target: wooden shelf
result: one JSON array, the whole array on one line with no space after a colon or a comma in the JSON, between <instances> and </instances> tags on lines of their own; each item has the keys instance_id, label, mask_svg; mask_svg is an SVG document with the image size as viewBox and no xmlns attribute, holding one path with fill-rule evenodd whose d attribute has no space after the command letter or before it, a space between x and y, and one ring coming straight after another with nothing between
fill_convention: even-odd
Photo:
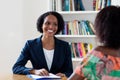
<instances>
[{"instance_id":1,"label":"wooden shelf","mask_svg":"<svg viewBox=\"0 0 120 80\"><path fill-rule=\"evenodd\" d=\"M99 12L100 11L59 11L59 13L64 15L67 14L73 15L77 14L81 15L79 14L85 14L83 15L88 14L95 14Z\"/></svg>"}]
</instances>

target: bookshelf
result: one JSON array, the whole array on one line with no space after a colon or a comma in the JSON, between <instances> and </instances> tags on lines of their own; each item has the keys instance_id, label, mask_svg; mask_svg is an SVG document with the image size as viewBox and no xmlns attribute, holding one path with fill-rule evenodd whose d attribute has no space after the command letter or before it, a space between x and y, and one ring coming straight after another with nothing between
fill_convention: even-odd
<instances>
[{"instance_id":1,"label":"bookshelf","mask_svg":"<svg viewBox=\"0 0 120 80\"><path fill-rule=\"evenodd\" d=\"M86 10L78 10L76 11L75 9L69 10L64 11L62 8L62 6L63 8L62 1L73 1L71 2L75 1L75 0L49 0L49 6L50 4L49 9L50 10L51 10L59 12L63 17L65 21L71 21L76 20L80 21L83 20L87 20L91 22L92 23L94 23L95 18L97 14L99 11L94 8L95 5L96 6L97 5L93 2L96 1L100 1L98 0L82 0L82 2L84 6L84 9ZM62 40L69 42L73 42L78 43L80 42L85 43L92 44L93 47L95 47L99 44L96 39L96 36L94 35L80 35L82 34L76 35L63 35L59 34L61 35L56 35L56 37ZM73 64L73 68L75 68L78 64L79 66L79 62L84 58L72 58ZM53 1L57 1L55 2ZM56 5L54 4L56 3ZM92 5L94 4L94 6ZM77 1L79 0L76 0Z\"/></svg>"},{"instance_id":2,"label":"bookshelf","mask_svg":"<svg viewBox=\"0 0 120 80\"><path fill-rule=\"evenodd\" d=\"M56 37L62 40L69 42L79 42L88 43L92 43L93 46L96 46L97 45L96 36L94 35L56 35Z\"/></svg>"},{"instance_id":3,"label":"bookshelf","mask_svg":"<svg viewBox=\"0 0 120 80\"><path fill-rule=\"evenodd\" d=\"M97 44L96 36L94 35L56 35L56 37L62 40L69 42L73 42L77 43L80 42L87 43L91 43L93 46L94 48ZM81 11L77 12L58 12L62 14L65 21L71 21L75 19L79 20L83 20L84 19L89 20L93 22L94 22L94 17L96 16L97 10L96 12L90 11L84 12ZM73 68L75 68L79 63L82 59L83 58L72 58L73 64ZM70 16L72 17L69 17Z\"/></svg>"}]
</instances>

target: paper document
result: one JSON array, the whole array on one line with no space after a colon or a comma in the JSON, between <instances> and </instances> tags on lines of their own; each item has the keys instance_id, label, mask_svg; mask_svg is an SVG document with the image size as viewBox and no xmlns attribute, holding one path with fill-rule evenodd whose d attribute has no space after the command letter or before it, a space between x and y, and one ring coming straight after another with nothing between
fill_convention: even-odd
<instances>
[{"instance_id":1,"label":"paper document","mask_svg":"<svg viewBox=\"0 0 120 80\"><path fill-rule=\"evenodd\" d=\"M54 75L56 74L49 73L49 76L42 76L31 74L27 75L28 77L33 79L34 80L61 80L61 77L59 76Z\"/></svg>"}]
</instances>

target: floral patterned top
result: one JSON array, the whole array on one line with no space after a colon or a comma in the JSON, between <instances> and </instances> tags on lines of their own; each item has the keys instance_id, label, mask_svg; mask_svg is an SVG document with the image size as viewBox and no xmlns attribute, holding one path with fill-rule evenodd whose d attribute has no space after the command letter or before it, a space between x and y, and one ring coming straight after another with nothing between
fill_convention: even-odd
<instances>
[{"instance_id":1,"label":"floral patterned top","mask_svg":"<svg viewBox=\"0 0 120 80\"><path fill-rule=\"evenodd\" d=\"M80 66L79 66L75 69L75 73L86 78L88 79L86 80L120 80L120 57L116 57L108 55L107 56L101 52L100 51L92 50L87 56L87 57L82 60L84 61L82 61Z\"/></svg>"}]
</instances>

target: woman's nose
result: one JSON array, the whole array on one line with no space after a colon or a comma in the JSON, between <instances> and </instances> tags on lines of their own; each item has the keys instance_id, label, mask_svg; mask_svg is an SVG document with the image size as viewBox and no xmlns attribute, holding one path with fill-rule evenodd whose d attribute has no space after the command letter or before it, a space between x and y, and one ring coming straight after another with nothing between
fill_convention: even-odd
<instances>
[{"instance_id":1,"label":"woman's nose","mask_svg":"<svg viewBox=\"0 0 120 80\"><path fill-rule=\"evenodd\" d=\"M51 24L50 23L49 28L53 28L53 24Z\"/></svg>"}]
</instances>

